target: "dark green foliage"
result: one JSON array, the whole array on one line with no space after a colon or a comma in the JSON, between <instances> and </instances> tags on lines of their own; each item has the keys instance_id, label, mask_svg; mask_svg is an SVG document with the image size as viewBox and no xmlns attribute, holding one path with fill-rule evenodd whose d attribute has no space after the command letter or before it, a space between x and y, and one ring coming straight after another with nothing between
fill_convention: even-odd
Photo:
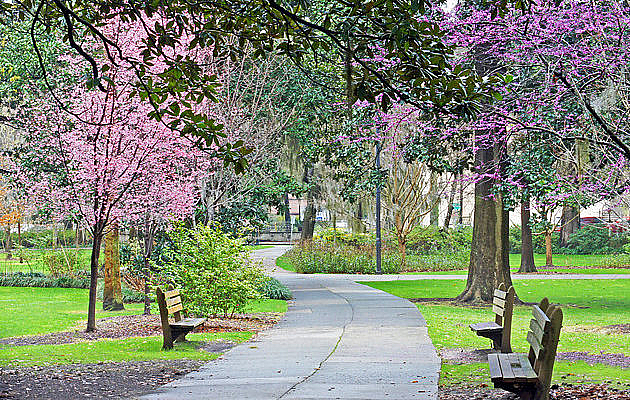
<instances>
[{"instance_id":1,"label":"dark green foliage","mask_svg":"<svg viewBox=\"0 0 630 400\"><path fill-rule=\"evenodd\" d=\"M0 286L25 287L51 287L62 288L80 288L85 289L89 288L90 281L89 277L69 277L65 276L54 278L37 272L27 273L18 272L16 273L4 275L0 275Z\"/></svg>"},{"instance_id":2,"label":"dark green foliage","mask_svg":"<svg viewBox=\"0 0 630 400\"><path fill-rule=\"evenodd\" d=\"M435 226L430 226L422 227L420 226L413 229L408 238L407 247L408 251L421 254L437 254L446 252L469 251L472 240L472 227L463 227L452 229L447 232Z\"/></svg>"},{"instance_id":3,"label":"dark green foliage","mask_svg":"<svg viewBox=\"0 0 630 400\"><path fill-rule=\"evenodd\" d=\"M375 261L374 246L365 245L355 246L319 240L295 246L290 250L286 254L298 273L336 273L359 274L375 274ZM396 253L383 253L382 264L382 269L385 274L400 273L400 261Z\"/></svg>"},{"instance_id":4,"label":"dark green foliage","mask_svg":"<svg viewBox=\"0 0 630 400\"><path fill-rule=\"evenodd\" d=\"M614 254L623 252L623 246L629 242L628 234L610 234L608 228L601 226L587 225L571 235L567 244L566 254Z\"/></svg>"},{"instance_id":5,"label":"dark green foliage","mask_svg":"<svg viewBox=\"0 0 630 400\"><path fill-rule=\"evenodd\" d=\"M563 248L558 246L559 240L559 233L555 232L552 235L552 254L582 255L591 254L616 254L624 252L624 246L630 242L629 234L609 234L609 230L603 226L586 225L570 236L567 247ZM521 226L512 226L510 229L510 253L515 254L520 254L521 250ZM534 253L539 254L545 254L545 242L544 235L533 235L533 242Z\"/></svg>"},{"instance_id":6,"label":"dark green foliage","mask_svg":"<svg viewBox=\"0 0 630 400\"><path fill-rule=\"evenodd\" d=\"M270 299L287 300L292 299L292 295L290 290L283 284L276 279L269 277L262 282L258 287L257 290L262 296Z\"/></svg>"},{"instance_id":7,"label":"dark green foliage","mask_svg":"<svg viewBox=\"0 0 630 400\"><path fill-rule=\"evenodd\" d=\"M52 247L53 243L53 239L52 230L48 229L37 231L26 231L21 233L22 246L26 248L48 247ZM57 239L56 245L59 246L69 247L74 246L76 233L74 229L58 230L55 235ZM0 231L0 241L6 241L6 231ZM14 231L11 235L13 241L17 246L17 235ZM91 240L79 244L84 247L91 246Z\"/></svg>"}]
</instances>

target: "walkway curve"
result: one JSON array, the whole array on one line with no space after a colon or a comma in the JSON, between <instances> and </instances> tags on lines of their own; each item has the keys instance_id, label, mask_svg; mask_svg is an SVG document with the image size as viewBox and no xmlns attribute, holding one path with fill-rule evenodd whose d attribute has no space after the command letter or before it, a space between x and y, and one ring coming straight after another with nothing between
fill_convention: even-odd
<instances>
[{"instance_id":1,"label":"walkway curve","mask_svg":"<svg viewBox=\"0 0 630 400\"><path fill-rule=\"evenodd\" d=\"M332 276L304 275L274 271L273 275L292 289L294 297L283 320L270 330L260 333L254 341L237 346L218 359L207 364L199 370L160 388L156 392L143 397L148 400L167 399L179 400L190 399L393 399L436 399L440 360L428 336L426 324L417 307L408 301L341 277ZM286 246L255 251L255 255L263 259L264 267L273 271L275 258L285 252Z\"/></svg>"}]
</instances>

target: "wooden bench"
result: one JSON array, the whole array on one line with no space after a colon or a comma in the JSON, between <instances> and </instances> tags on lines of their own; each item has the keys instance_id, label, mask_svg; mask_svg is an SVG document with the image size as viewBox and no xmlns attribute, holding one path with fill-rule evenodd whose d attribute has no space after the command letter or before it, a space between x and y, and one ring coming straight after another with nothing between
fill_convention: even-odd
<instances>
[{"instance_id":1,"label":"wooden bench","mask_svg":"<svg viewBox=\"0 0 630 400\"><path fill-rule=\"evenodd\" d=\"M550 306L548 301L545 297L539 305L533 306L532 313L533 317L530 323L530 329L527 335L527 340L530 345L529 354L511 353L497 353L488 355L488 359L491 379L494 384L495 388L500 388L518 394L522 400L548 400L552 374L563 317L562 310L556 306Z\"/></svg>"},{"instance_id":2,"label":"wooden bench","mask_svg":"<svg viewBox=\"0 0 630 400\"><path fill-rule=\"evenodd\" d=\"M498 288L494 292L492 309L495 314L495 322L487 322L477 323L469 325L470 329L480 336L490 338L493 344L493 348L502 352L507 353L512 351L511 346L511 329L515 292L512 286L506 291L504 283L501 283Z\"/></svg>"},{"instance_id":3,"label":"wooden bench","mask_svg":"<svg viewBox=\"0 0 630 400\"><path fill-rule=\"evenodd\" d=\"M163 349L172 349L174 341L180 342L185 340L185 335L205 322L207 318L182 318L181 313L184 311L179 290L170 286L165 293L161 288L157 287L157 302L159 306L163 336ZM169 321L169 314L173 314L173 320Z\"/></svg>"}]
</instances>

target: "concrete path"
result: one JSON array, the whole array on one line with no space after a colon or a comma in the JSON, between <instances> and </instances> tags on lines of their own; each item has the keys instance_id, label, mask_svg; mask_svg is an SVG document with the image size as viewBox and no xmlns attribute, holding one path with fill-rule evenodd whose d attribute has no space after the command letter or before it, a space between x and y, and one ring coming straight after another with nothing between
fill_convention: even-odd
<instances>
[{"instance_id":1,"label":"concrete path","mask_svg":"<svg viewBox=\"0 0 630 400\"><path fill-rule=\"evenodd\" d=\"M254 341L236 347L217 360L206 364L201 370L163 387L143 399L363 399L436 399L440 361L428 336L425 322L417 308L410 302L346 279L315 275L307 276L275 271L274 275L292 289L294 298L283 320L273 328L260 334ZM274 268L273 260L287 249L273 248L256 251L270 273Z\"/></svg>"}]
</instances>

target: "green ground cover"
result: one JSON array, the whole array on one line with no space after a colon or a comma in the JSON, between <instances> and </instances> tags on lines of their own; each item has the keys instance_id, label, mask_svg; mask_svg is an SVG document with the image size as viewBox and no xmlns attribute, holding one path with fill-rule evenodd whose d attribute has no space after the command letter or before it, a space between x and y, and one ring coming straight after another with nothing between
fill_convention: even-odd
<instances>
[{"instance_id":1,"label":"green ground cover","mask_svg":"<svg viewBox=\"0 0 630 400\"><path fill-rule=\"evenodd\" d=\"M199 346L208 341L219 340L228 340L240 343L249 340L254 334L250 332L230 332L226 333L211 333L191 334L187 335L187 342L177 344L172 351L161 351L162 341L162 336L144 337L136 337L118 340L103 340L57 345L36 345L0 348L0 365L15 365L26 366L50 364L87 363L105 362L132 361L160 359L190 359L211 360L216 358L221 354L198 350Z\"/></svg>"},{"instance_id":2,"label":"green ground cover","mask_svg":"<svg viewBox=\"0 0 630 400\"><path fill-rule=\"evenodd\" d=\"M576 255L554 254L553 257L553 264L556 266L569 267L573 266L580 267L605 267L630 266L630 255L623 254L615 255L601 255L597 254L583 255ZM521 259L521 254L510 254L510 265L512 268L516 268L520 267ZM535 265L540 266L544 266L546 263L546 256L543 254L535 254L534 257Z\"/></svg>"},{"instance_id":3,"label":"green ground cover","mask_svg":"<svg viewBox=\"0 0 630 400\"><path fill-rule=\"evenodd\" d=\"M558 352L610 353L630 355L630 342L627 335L618 334L606 329L608 325L630 323L630 280L529 280L514 282L517 294L523 301L538 302L544 296L549 297L550 302L562 304L564 319ZM479 349L489 347L489 340L477 336L467 328L470 323L489 321L493 315L488 307L457 306L451 303L417 303L419 309L427 321L430 336L437 349L452 348ZM363 284L406 298L453 298L465 288L464 280L418 280L420 281L368 282ZM630 370L597 364L593 367L581 362L574 363L558 361L554 370L554 379L561 379L564 375L568 381L585 381L599 382L609 379L630 383ZM460 365L445 363L442 383L470 382L477 375L482 382L488 382L487 364L470 364ZM514 351L527 352L528 346L525 339L531 314L531 306L515 306L513 319L512 342ZM474 371L483 369L485 374ZM575 375L567 375L570 371Z\"/></svg>"},{"instance_id":4,"label":"green ground cover","mask_svg":"<svg viewBox=\"0 0 630 400\"><path fill-rule=\"evenodd\" d=\"M0 307L3 311L0 315L0 338L15 336L40 334L67 330L86 318L88 303L88 289L0 287ZM259 312L286 312L286 301L281 300L259 299L248 305L245 311L250 313ZM140 314L143 309L143 304L125 304L126 310L115 312L104 311L97 309L97 318L120 315Z\"/></svg>"},{"instance_id":5,"label":"green ground cover","mask_svg":"<svg viewBox=\"0 0 630 400\"><path fill-rule=\"evenodd\" d=\"M274 247L274 245L248 245L246 246L248 249L255 250L266 249Z\"/></svg>"},{"instance_id":6,"label":"green ground cover","mask_svg":"<svg viewBox=\"0 0 630 400\"><path fill-rule=\"evenodd\" d=\"M295 272L295 268L288 257L286 256L281 256L277 258L275 263L277 267L281 268L285 270Z\"/></svg>"},{"instance_id":7,"label":"green ground cover","mask_svg":"<svg viewBox=\"0 0 630 400\"><path fill-rule=\"evenodd\" d=\"M47 364L88 363L104 361L120 361L162 359L191 359L210 360L219 356L197 348L205 342L215 340L226 340L241 342L249 340L254 333L248 332L227 332L225 333L211 333L189 334L187 343L178 344L173 351L161 352L162 336L136 337L117 340L102 339L102 340L56 345L36 345L12 347L0 347L0 365L15 365L26 366ZM0 315L0 338L16 336L41 334L66 330L74 327L86 318L88 299L88 289L0 287L0 307L3 311ZM281 300L259 299L251 302L244 311L248 313L271 312L283 313L287 310L286 301ZM121 315L141 314L143 308L143 304L125 304L126 310L115 312L106 312L97 309L97 318Z\"/></svg>"},{"instance_id":8,"label":"green ground cover","mask_svg":"<svg viewBox=\"0 0 630 400\"><path fill-rule=\"evenodd\" d=\"M542 273L548 272L561 273L594 274L630 274L630 256L628 255L554 255L554 264L558 266L565 266L569 268L555 268L553 270L544 268L545 260L545 254L535 254L535 263L538 267L538 271ZM412 272L406 274L464 275L468 273L463 264L460 269L441 271ZM288 256L282 256L276 259L276 266L288 271L296 271ZM521 254L510 254L510 265L513 273L517 272L520 266L521 258ZM570 268L571 267L594 267L592 268ZM612 267L610 268L596 268L598 267Z\"/></svg>"}]
</instances>

